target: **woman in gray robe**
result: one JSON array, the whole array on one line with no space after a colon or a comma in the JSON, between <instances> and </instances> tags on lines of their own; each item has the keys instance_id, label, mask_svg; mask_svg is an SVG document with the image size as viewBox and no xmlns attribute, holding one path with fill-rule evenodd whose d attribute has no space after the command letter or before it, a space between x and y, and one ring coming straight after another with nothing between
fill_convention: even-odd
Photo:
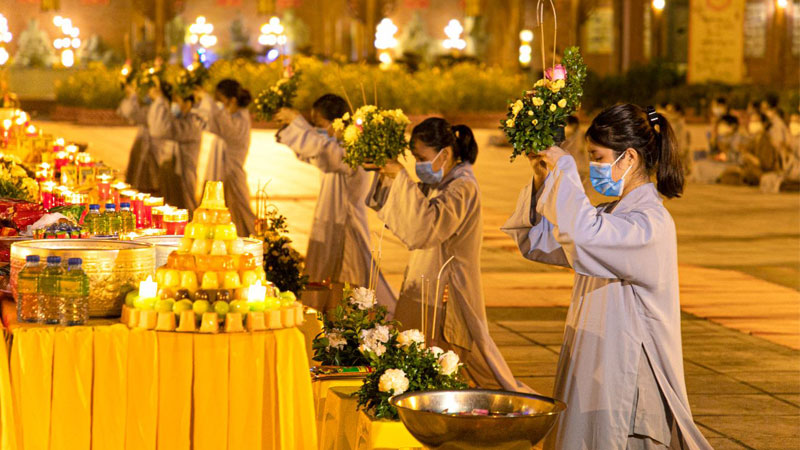
<instances>
[{"instance_id":1,"label":"woman in gray robe","mask_svg":"<svg viewBox=\"0 0 800 450\"><path fill-rule=\"evenodd\" d=\"M135 124L140 125L141 136L137 134L129 159L128 168L126 172L126 181L136 189L145 192L156 194L160 192L159 179L159 166L170 157L174 144L171 140L171 119L170 102L172 87L167 83L158 83L149 88L148 93L149 105L142 106L135 92L130 93L122 102L118 110L118 114Z\"/></svg>"},{"instance_id":2,"label":"woman in gray robe","mask_svg":"<svg viewBox=\"0 0 800 450\"><path fill-rule=\"evenodd\" d=\"M529 392L528 387L515 380L512 373L489 334L481 282L480 259L483 227L479 186L472 170L479 151L471 130L465 125L451 126L442 118L429 118L414 128L411 139L413 153L417 161L416 171L423 184L417 185L398 162L388 162L375 179L368 198L368 206L376 210L380 219L412 252L405 274L394 317L407 329L420 328L432 344L455 350L464 364L466 373L477 386ZM427 281L427 327L422 324L422 277ZM437 278L442 266L453 257L442 273L440 286L437 293Z\"/></svg>"},{"instance_id":3,"label":"woman in gray robe","mask_svg":"<svg viewBox=\"0 0 800 450\"><path fill-rule=\"evenodd\" d=\"M192 211L197 208L198 204L196 196L197 169L202 133L205 124L202 119L191 110L195 99L191 94L184 98L178 98L173 107L173 116L171 126L171 137L175 143L173 158L161 166L163 193L166 203L174 206Z\"/></svg>"},{"instance_id":4,"label":"woman in gray robe","mask_svg":"<svg viewBox=\"0 0 800 450\"><path fill-rule=\"evenodd\" d=\"M223 157L225 149L225 143L223 139L216 135L211 134L210 149L206 169L199 180L202 185L207 181L215 181L222 180L223 176ZM215 101L213 96L206 91L199 85L194 91L195 104L192 111L207 124L211 122L211 113Z\"/></svg>"},{"instance_id":5,"label":"woman in gray robe","mask_svg":"<svg viewBox=\"0 0 800 450\"><path fill-rule=\"evenodd\" d=\"M573 158L556 146L533 158L534 180L521 194L516 211L502 229L516 240L523 255L528 259L572 268L577 273L556 376L554 396L568 405L545 443L545 448L570 450L593 449L707 449L711 448L694 423L685 388L681 341L676 235L674 223L658 194L673 198L682 193L684 178L672 130L667 120L650 108L646 112L634 105L617 105L598 114L586 134L590 149L590 182L600 194L622 197L619 201L595 208L585 194ZM658 190L649 179L655 172Z\"/></svg>"},{"instance_id":6,"label":"woman in gray robe","mask_svg":"<svg viewBox=\"0 0 800 450\"><path fill-rule=\"evenodd\" d=\"M311 119L315 126L310 125L298 111L283 108L276 114L276 120L284 126L276 136L277 140L291 148L299 159L315 166L322 172L321 184L314 215L306 258L306 272L312 282L330 281L365 286L369 284L370 266L373 256L369 229L367 220L365 200L370 186L369 174L362 168L353 169L342 161L345 152L334 135L332 121L350 111L345 99L333 94L325 94L312 104ZM396 294L379 271L376 290L377 301L393 314L397 300ZM309 305L322 310L323 305Z\"/></svg>"},{"instance_id":7,"label":"woman in gray robe","mask_svg":"<svg viewBox=\"0 0 800 450\"><path fill-rule=\"evenodd\" d=\"M250 142L251 120L247 107L252 99L251 94L236 81L231 79L226 79L219 82L216 87L216 99L223 104L224 109L215 103L210 104L212 108L210 116L209 131L219 136L225 143L225 150L223 154L223 174L222 179L224 187L226 203L240 236L250 236L254 231L256 217L252 210L250 203L250 191L244 166L249 152Z\"/></svg>"}]
</instances>

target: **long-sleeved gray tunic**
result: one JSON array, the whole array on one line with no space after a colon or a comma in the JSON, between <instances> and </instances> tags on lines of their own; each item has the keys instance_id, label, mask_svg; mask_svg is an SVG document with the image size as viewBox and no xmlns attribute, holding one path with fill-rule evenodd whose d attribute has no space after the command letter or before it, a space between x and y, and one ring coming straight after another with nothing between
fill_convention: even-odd
<instances>
[{"instance_id":1,"label":"long-sleeved gray tunic","mask_svg":"<svg viewBox=\"0 0 800 450\"><path fill-rule=\"evenodd\" d=\"M306 258L306 271L312 281L319 282L329 279L335 282L347 282L362 286L368 285L372 246L364 201L369 190L369 175L361 168L354 170L342 161L344 150L336 139L320 133L301 116L299 116L277 134L277 140L291 148L298 158L319 168L322 173L321 184L313 219ZM393 313L397 300L396 295L380 272L375 295L380 303Z\"/></svg>"},{"instance_id":2,"label":"long-sleeved gray tunic","mask_svg":"<svg viewBox=\"0 0 800 450\"><path fill-rule=\"evenodd\" d=\"M402 322L403 328L422 328L420 315L421 305L421 277L431 281L429 304L434 302L438 310L436 328L433 328L431 307L425 334L435 340L441 335L447 343L469 352L469 356L461 355L476 382L483 386L502 386L505 390L530 391L527 387L515 380L511 371L491 337L488 330L480 271L480 254L482 242L482 217L479 186L469 163L461 163L452 169L438 185L416 185L404 170L393 180L383 176L376 176L367 204L377 211L379 217L386 225L412 252L401 288L395 316ZM443 271L439 292L435 292L437 276L442 266L451 256L455 258ZM442 300L445 284L449 290L449 298L442 308Z\"/></svg>"},{"instance_id":3,"label":"long-sleeved gray tunic","mask_svg":"<svg viewBox=\"0 0 800 450\"><path fill-rule=\"evenodd\" d=\"M567 408L548 438L545 447L568 450L595 449L624 449L629 435L635 434L649 436L674 448L711 449L693 421L685 388L681 341L676 235L674 223L652 182L636 188L616 203L595 208L586 196L572 156L562 156L533 200L531 184L522 191L514 214L502 229L515 239L523 255L528 259L572 268L575 272L575 281L557 372L554 396L566 402ZM656 384L664 400L655 402L666 407L668 420L677 424L683 442L670 441L670 430L664 426L664 414L645 410L659 394L646 387ZM648 383L648 378L654 378L656 383Z\"/></svg>"}]
</instances>

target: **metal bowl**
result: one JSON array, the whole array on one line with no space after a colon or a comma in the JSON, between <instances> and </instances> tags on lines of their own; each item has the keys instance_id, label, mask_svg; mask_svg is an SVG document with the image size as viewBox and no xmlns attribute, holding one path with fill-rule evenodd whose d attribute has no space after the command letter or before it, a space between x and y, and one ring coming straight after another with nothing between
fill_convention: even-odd
<instances>
[{"instance_id":1,"label":"metal bowl","mask_svg":"<svg viewBox=\"0 0 800 450\"><path fill-rule=\"evenodd\" d=\"M389 402L397 408L401 420L412 435L422 444L433 449L523 449L529 450L549 433L560 413L566 409L566 405L560 401L538 395L494 390L461 390L457 391L436 391L412 392L393 397ZM491 416L471 415L457 416L452 414L462 412L470 412L475 409L482 409L498 415ZM512 417L504 416L510 413L520 413L524 415Z\"/></svg>"},{"instance_id":2,"label":"metal bowl","mask_svg":"<svg viewBox=\"0 0 800 450\"><path fill-rule=\"evenodd\" d=\"M11 285L15 292L17 275L24 265L27 255L38 255L44 261L47 256L60 256L65 264L68 258L80 258L84 261L82 267L88 276L90 282L89 313L91 317L112 317L120 315L125 294L148 276L153 274L155 269L155 251L151 244L126 241L82 239L56 239L52 240L37 240L14 243L11 248Z\"/></svg>"},{"instance_id":3,"label":"metal bowl","mask_svg":"<svg viewBox=\"0 0 800 450\"><path fill-rule=\"evenodd\" d=\"M166 264L169 254L178 248L180 240L185 236L179 235L164 235L162 236L152 236L136 238L133 242L141 242L155 245L156 251L156 267L160 267ZM244 251L253 255L256 260L257 266L263 266L263 242L257 239L243 238L244 244Z\"/></svg>"}]
</instances>

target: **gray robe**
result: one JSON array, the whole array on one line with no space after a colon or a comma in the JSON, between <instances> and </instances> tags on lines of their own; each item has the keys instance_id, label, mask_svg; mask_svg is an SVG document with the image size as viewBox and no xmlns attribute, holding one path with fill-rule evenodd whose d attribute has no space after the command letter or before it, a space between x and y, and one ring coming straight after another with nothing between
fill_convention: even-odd
<instances>
[{"instance_id":1,"label":"gray robe","mask_svg":"<svg viewBox=\"0 0 800 450\"><path fill-rule=\"evenodd\" d=\"M210 145L211 150L208 159L205 172L200 182L204 185L206 181L215 181L222 180L224 175L223 158L225 147L225 141L219 137L214 135ZM211 95L204 91L202 95L198 100L196 106L193 110L206 124L210 124L212 111L216 103Z\"/></svg>"},{"instance_id":2,"label":"gray robe","mask_svg":"<svg viewBox=\"0 0 800 450\"><path fill-rule=\"evenodd\" d=\"M171 139L172 125L172 116L169 102L164 98L159 98L146 107L140 105L137 97L133 95L124 99L118 110L118 114L135 124L142 126L146 129L147 137L134 141L134 147L131 151L131 155L126 172L131 175L126 181L139 191L155 194L160 193L160 176L159 165L167 160L175 143Z\"/></svg>"},{"instance_id":3,"label":"gray robe","mask_svg":"<svg viewBox=\"0 0 800 450\"><path fill-rule=\"evenodd\" d=\"M554 396L568 404L544 447L569 450L592 449L625 449L629 434L651 436L673 448L711 449L693 421L685 388L681 340L676 235L674 223L652 183L636 188L618 202L597 208L591 205L582 187L573 157L563 155L532 202L532 185L525 188L520 196L516 211L502 229L515 239L523 255L528 259L573 268L576 273L572 301L569 309L556 379ZM637 397L658 398L659 394L645 392L648 378L653 376L667 407L667 418L676 424L682 439L670 439L669 430L637 406ZM653 372L643 371L642 357L646 359Z\"/></svg>"},{"instance_id":4,"label":"gray robe","mask_svg":"<svg viewBox=\"0 0 800 450\"><path fill-rule=\"evenodd\" d=\"M251 122L249 113L246 108L242 108L232 114L213 103L209 126L209 131L221 137L225 144L225 150L222 154L223 158L222 166L223 170L222 180L224 187L226 203L240 236L250 236L254 231L256 217L252 210L250 203L250 191L247 182L247 175L244 169L244 165L249 151Z\"/></svg>"},{"instance_id":5,"label":"gray robe","mask_svg":"<svg viewBox=\"0 0 800 450\"><path fill-rule=\"evenodd\" d=\"M384 176L376 176L367 204L377 211L379 217L386 225L412 252L406 271L394 318L402 322L403 328L421 328L421 275L431 281L429 304L435 300L438 309L436 328L432 330L433 307L430 308L428 330L422 330L438 345L442 339L458 353L474 381L481 387L498 387L518 391L531 391L516 380L489 334L481 281L480 258L482 239L482 217L479 187L470 164L462 163L453 168L438 185L416 185L404 170L393 180ZM444 270L439 291L435 293L437 276L442 266L452 255L454 259ZM448 301L442 306L442 298L446 285L449 293Z\"/></svg>"},{"instance_id":6,"label":"gray robe","mask_svg":"<svg viewBox=\"0 0 800 450\"><path fill-rule=\"evenodd\" d=\"M170 166L174 177L169 184L162 184L162 186L168 186L164 191L165 200L168 204L193 211L197 208L198 204L196 196L197 169L202 133L204 126L202 119L193 113L172 119L171 136L177 144Z\"/></svg>"},{"instance_id":7,"label":"gray robe","mask_svg":"<svg viewBox=\"0 0 800 450\"><path fill-rule=\"evenodd\" d=\"M369 175L361 168L354 170L342 161L344 150L335 138L321 134L299 115L292 123L278 132L276 139L291 148L300 160L316 166L322 173L320 190L314 214L306 257L306 272L312 282L321 282L329 279L335 282L346 282L365 287L369 281L370 262L372 258L371 250L378 250L372 247L364 202L370 187ZM396 294L380 272L376 291L378 302L393 313L397 301Z\"/></svg>"}]
</instances>

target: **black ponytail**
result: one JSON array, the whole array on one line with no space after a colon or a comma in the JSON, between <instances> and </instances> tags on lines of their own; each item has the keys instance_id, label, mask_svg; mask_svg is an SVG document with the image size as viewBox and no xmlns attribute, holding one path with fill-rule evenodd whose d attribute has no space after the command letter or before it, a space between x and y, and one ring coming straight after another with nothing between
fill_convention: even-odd
<instances>
[{"instance_id":1,"label":"black ponytail","mask_svg":"<svg viewBox=\"0 0 800 450\"><path fill-rule=\"evenodd\" d=\"M237 93L236 98L238 106L241 108L247 107L252 101L252 96L250 92L242 87L241 86Z\"/></svg>"},{"instance_id":2,"label":"black ponytail","mask_svg":"<svg viewBox=\"0 0 800 450\"><path fill-rule=\"evenodd\" d=\"M432 148L436 149L437 151L447 147L452 147L455 159L471 164L474 164L477 158L478 150L478 146L471 129L465 125L461 125L451 126L444 118L433 117L425 120L412 129L411 142L412 147L417 140Z\"/></svg>"},{"instance_id":3,"label":"black ponytail","mask_svg":"<svg viewBox=\"0 0 800 450\"><path fill-rule=\"evenodd\" d=\"M238 81L231 79L222 79L216 86L216 90L219 94L228 99L232 98L236 99L237 105L240 107L246 107L252 102L252 96L248 90L243 87Z\"/></svg>"},{"instance_id":4,"label":"black ponytail","mask_svg":"<svg viewBox=\"0 0 800 450\"><path fill-rule=\"evenodd\" d=\"M680 197L683 191L685 181L684 176L684 170L678 150L677 145L677 141L673 129L667 119L662 114L657 113L658 126L659 154L656 171L657 187L660 193L668 198L673 198Z\"/></svg>"},{"instance_id":5,"label":"black ponytail","mask_svg":"<svg viewBox=\"0 0 800 450\"><path fill-rule=\"evenodd\" d=\"M453 133L455 137L455 144L454 149L456 154L460 160L472 164L474 164L477 158L478 152L478 146L471 129L466 125L456 125L452 127Z\"/></svg>"},{"instance_id":6,"label":"black ponytail","mask_svg":"<svg viewBox=\"0 0 800 450\"><path fill-rule=\"evenodd\" d=\"M647 175L656 175L658 191L667 198L681 197L684 185L684 174L673 129L666 118L651 108L645 110L633 104L618 104L602 111L593 121L586 133L586 137L590 142L613 150L616 158L630 147L640 154Z\"/></svg>"}]
</instances>

